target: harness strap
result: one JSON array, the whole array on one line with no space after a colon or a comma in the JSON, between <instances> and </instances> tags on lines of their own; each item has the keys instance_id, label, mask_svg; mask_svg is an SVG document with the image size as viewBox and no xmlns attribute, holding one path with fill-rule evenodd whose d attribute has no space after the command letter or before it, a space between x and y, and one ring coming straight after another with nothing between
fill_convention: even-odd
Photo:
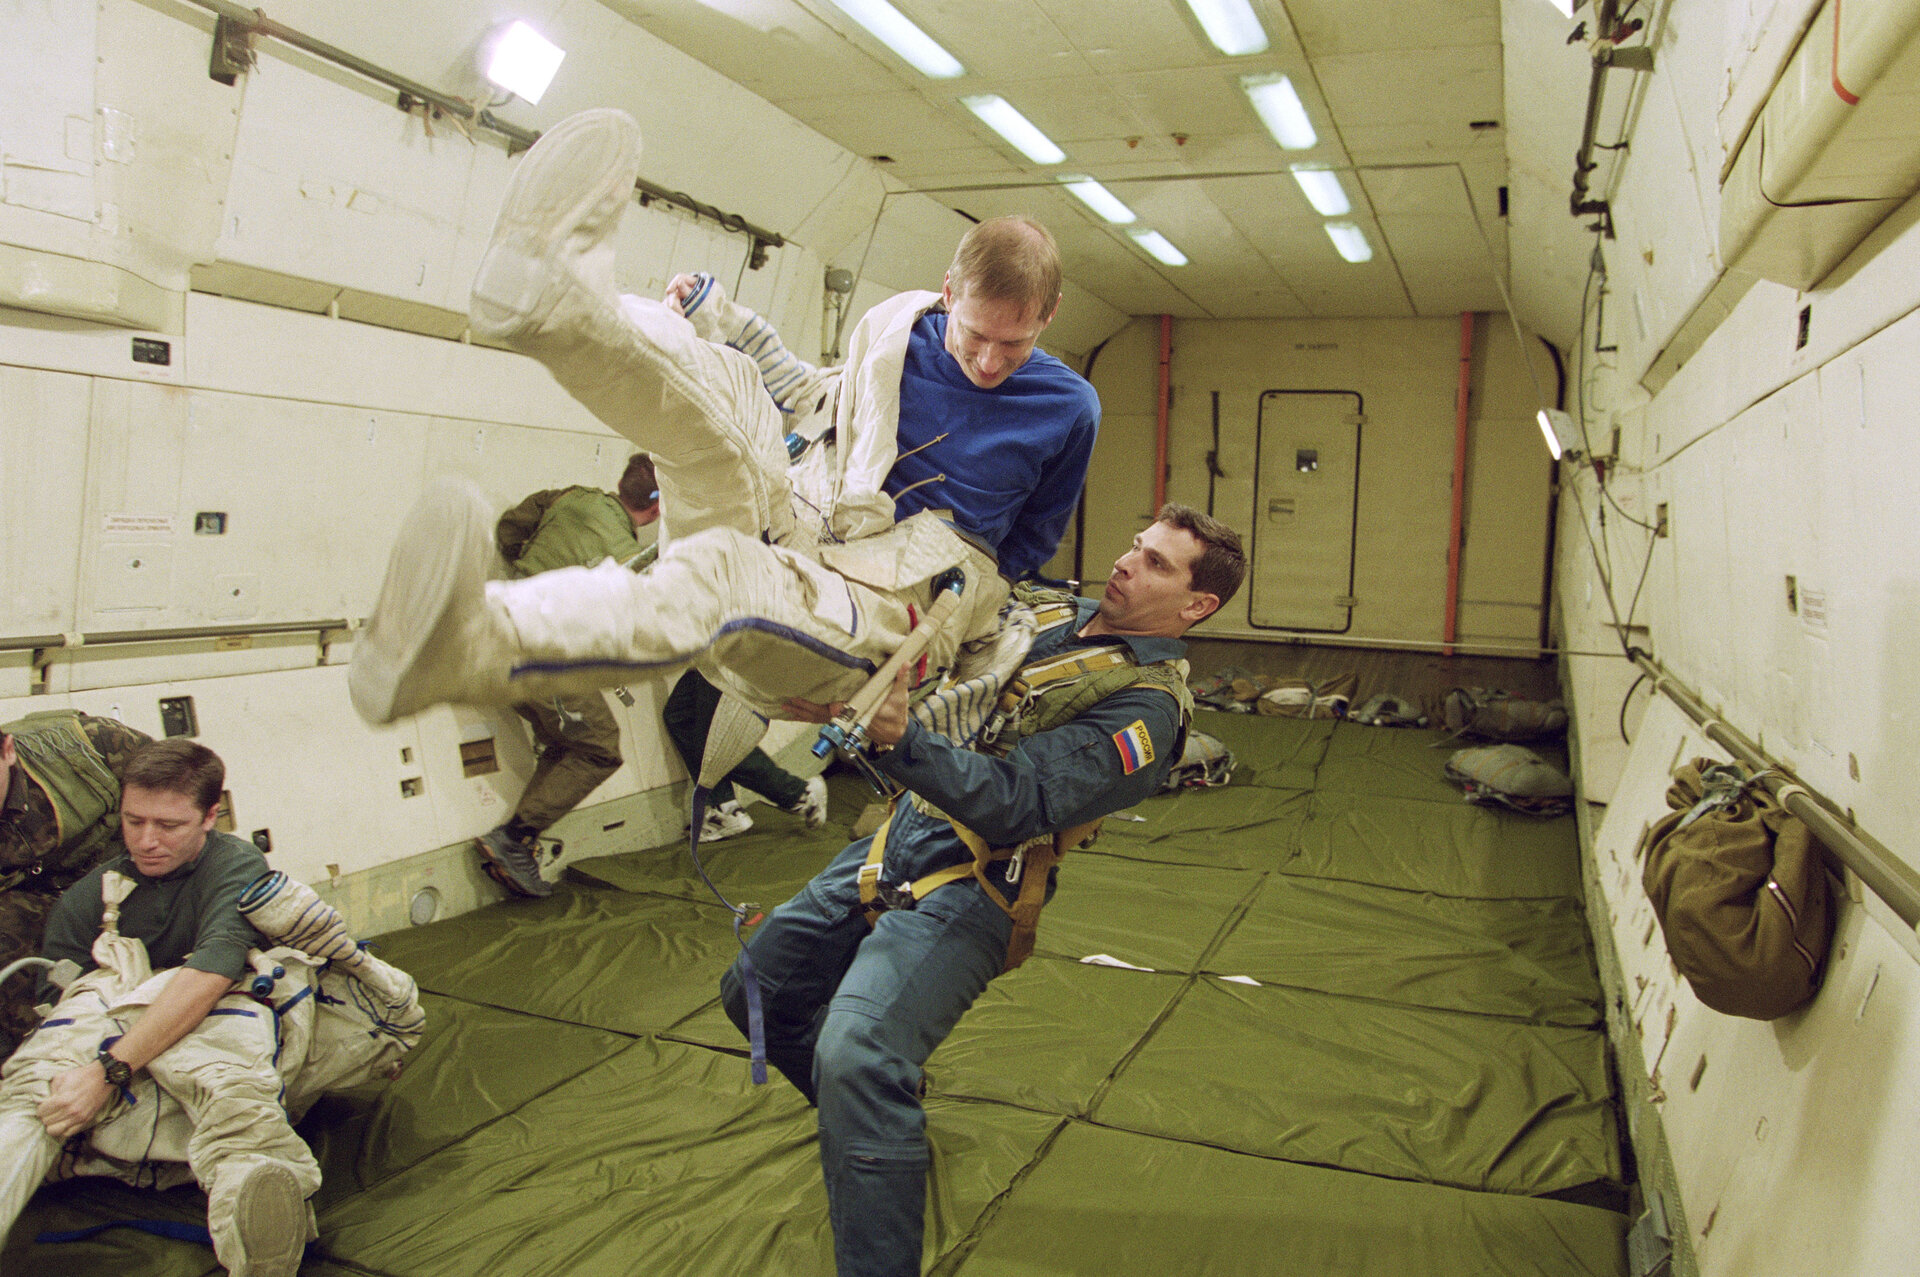
<instances>
[{"instance_id":1,"label":"harness strap","mask_svg":"<svg viewBox=\"0 0 1920 1277\"><path fill-rule=\"evenodd\" d=\"M886 838L893 817L892 812L876 833L858 877L860 909L870 927L889 909L910 909L937 888L968 878L976 880L990 899L1014 920L1002 973L1021 966L1035 946L1039 916L1045 905L1048 877L1068 851L1092 841L1102 824L1099 819L1050 835L1042 835L1014 847L993 848L971 830L950 818L948 822L974 859L949 866L896 888L881 882ZM1008 877L1019 882L1016 897L1011 903L986 874L988 864L1009 860L1017 861L1017 868Z\"/></svg>"}]
</instances>

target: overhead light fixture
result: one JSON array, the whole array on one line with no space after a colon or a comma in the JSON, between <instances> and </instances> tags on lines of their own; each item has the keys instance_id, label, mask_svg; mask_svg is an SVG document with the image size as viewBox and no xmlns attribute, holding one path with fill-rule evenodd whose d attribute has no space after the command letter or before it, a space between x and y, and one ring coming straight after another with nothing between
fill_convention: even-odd
<instances>
[{"instance_id":1,"label":"overhead light fixture","mask_svg":"<svg viewBox=\"0 0 1920 1277\"><path fill-rule=\"evenodd\" d=\"M1003 98L996 95L975 95L961 98L962 103L1000 136L1029 159L1040 164L1055 164L1067 157L1059 147Z\"/></svg>"},{"instance_id":2,"label":"overhead light fixture","mask_svg":"<svg viewBox=\"0 0 1920 1277\"><path fill-rule=\"evenodd\" d=\"M1155 259L1169 266L1182 266L1188 263L1187 257L1160 233L1152 230L1136 230L1129 232L1130 237Z\"/></svg>"},{"instance_id":3,"label":"overhead light fixture","mask_svg":"<svg viewBox=\"0 0 1920 1277\"><path fill-rule=\"evenodd\" d=\"M885 0L832 0L833 4L910 65L930 78L941 79L957 78L965 73L962 64L916 25Z\"/></svg>"},{"instance_id":4,"label":"overhead light fixture","mask_svg":"<svg viewBox=\"0 0 1920 1277\"><path fill-rule=\"evenodd\" d=\"M547 40L524 21L513 21L491 38L484 74L486 79L495 86L536 105L546 91L566 53Z\"/></svg>"},{"instance_id":5,"label":"overhead light fixture","mask_svg":"<svg viewBox=\"0 0 1920 1277\"><path fill-rule=\"evenodd\" d=\"M1341 216L1351 211L1351 203L1337 174L1326 169L1297 164L1290 167L1293 177L1314 209L1323 216Z\"/></svg>"},{"instance_id":6,"label":"overhead light fixture","mask_svg":"<svg viewBox=\"0 0 1920 1277\"><path fill-rule=\"evenodd\" d=\"M1554 460L1559 462L1565 454L1578 454L1578 445L1583 442L1579 426L1567 412L1557 409L1541 408L1537 414L1537 421Z\"/></svg>"},{"instance_id":7,"label":"overhead light fixture","mask_svg":"<svg viewBox=\"0 0 1920 1277\"><path fill-rule=\"evenodd\" d=\"M1247 0L1186 0L1189 6L1210 41L1224 54L1236 56L1265 51L1269 46L1268 37L1258 17Z\"/></svg>"},{"instance_id":8,"label":"overhead light fixture","mask_svg":"<svg viewBox=\"0 0 1920 1277\"><path fill-rule=\"evenodd\" d=\"M1285 74L1269 73L1241 76L1241 83L1260 119L1278 144L1285 149L1308 149L1317 144L1318 138L1304 107L1289 78Z\"/></svg>"},{"instance_id":9,"label":"overhead light fixture","mask_svg":"<svg viewBox=\"0 0 1920 1277\"><path fill-rule=\"evenodd\" d=\"M1068 176L1060 179L1065 188L1108 222L1115 224L1126 224L1136 220L1136 214L1099 182L1089 177L1081 176Z\"/></svg>"},{"instance_id":10,"label":"overhead light fixture","mask_svg":"<svg viewBox=\"0 0 1920 1277\"><path fill-rule=\"evenodd\" d=\"M1576 10L1580 7L1584 0L1547 0L1548 3L1565 17L1572 18Z\"/></svg>"},{"instance_id":11,"label":"overhead light fixture","mask_svg":"<svg viewBox=\"0 0 1920 1277\"><path fill-rule=\"evenodd\" d=\"M1374 252L1362 229L1356 224L1349 222L1327 222L1325 226L1326 231L1341 256L1350 263L1361 263L1371 259Z\"/></svg>"}]
</instances>

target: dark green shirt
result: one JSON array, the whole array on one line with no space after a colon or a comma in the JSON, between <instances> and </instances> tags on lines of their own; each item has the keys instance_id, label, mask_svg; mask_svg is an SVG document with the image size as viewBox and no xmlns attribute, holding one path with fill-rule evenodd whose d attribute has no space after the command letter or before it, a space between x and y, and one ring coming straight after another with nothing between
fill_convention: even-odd
<instances>
[{"instance_id":1,"label":"dark green shirt","mask_svg":"<svg viewBox=\"0 0 1920 1277\"><path fill-rule=\"evenodd\" d=\"M267 943L236 909L242 889L269 870L266 861L253 844L218 830L209 833L199 857L164 878L150 879L140 874L124 853L98 867L63 893L47 920L43 954L52 959L70 958L85 971L95 967L90 948L100 929L102 913L101 878L110 869L132 878L136 884L121 907L119 933L144 941L154 971L183 965L237 979L245 968L248 949L267 947Z\"/></svg>"}]
</instances>

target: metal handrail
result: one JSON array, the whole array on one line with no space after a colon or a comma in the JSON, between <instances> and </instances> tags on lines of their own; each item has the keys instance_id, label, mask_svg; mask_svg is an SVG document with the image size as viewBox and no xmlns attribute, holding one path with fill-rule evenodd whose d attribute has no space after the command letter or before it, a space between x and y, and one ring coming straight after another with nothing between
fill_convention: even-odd
<instances>
[{"instance_id":1,"label":"metal handrail","mask_svg":"<svg viewBox=\"0 0 1920 1277\"><path fill-rule=\"evenodd\" d=\"M541 133L516 126L493 115L488 108L451 96L380 67L267 17L263 12L224 0L189 0L246 32L267 36L398 91L401 95L399 106L406 111L414 99L509 139L517 150L533 146ZM643 202L656 198L685 208L697 215L711 217L725 230L750 237L749 269L757 269L765 263L767 249L785 246L785 237L701 202L684 193L672 191L640 179L635 186Z\"/></svg>"},{"instance_id":2,"label":"metal handrail","mask_svg":"<svg viewBox=\"0 0 1920 1277\"><path fill-rule=\"evenodd\" d=\"M29 636L0 637L0 651L76 648L88 646L175 641L222 637L349 630L355 628L355 623L346 619L327 620L102 632L87 634L75 633Z\"/></svg>"},{"instance_id":3,"label":"metal handrail","mask_svg":"<svg viewBox=\"0 0 1920 1277\"><path fill-rule=\"evenodd\" d=\"M1703 733L1750 769L1783 807L1804 822L1820 842L1882 900L1908 926L1920 933L1920 873L1884 846L1858 830L1829 801L1805 785L1790 769L1773 759L1707 709L1696 693L1678 682L1643 651L1632 649L1628 654L1648 676L1655 691L1665 695L1703 729Z\"/></svg>"}]
</instances>

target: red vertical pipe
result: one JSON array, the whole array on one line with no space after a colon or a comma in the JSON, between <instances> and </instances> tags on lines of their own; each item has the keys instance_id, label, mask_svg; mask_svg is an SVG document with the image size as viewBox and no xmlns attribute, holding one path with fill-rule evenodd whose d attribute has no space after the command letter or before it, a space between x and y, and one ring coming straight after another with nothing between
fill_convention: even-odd
<instances>
[{"instance_id":1,"label":"red vertical pipe","mask_svg":"<svg viewBox=\"0 0 1920 1277\"><path fill-rule=\"evenodd\" d=\"M1445 608L1443 654L1453 656L1453 643L1456 638L1461 559L1471 357L1475 315L1471 312L1462 312L1456 405L1456 425L1453 467L1450 532L1448 552L1448 573Z\"/></svg>"},{"instance_id":2,"label":"red vertical pipe","mask_svg":"<svg viewBox=\"0 0 1920 1277\"><path fill-rule=\"evenodd\" d=\"M1170 392L1170 364L1172 315L1163 313L1160 317L1160 336L1157 395L1157 412L1153 510L1156 514L1166 501Z\"/></svg>"}]
</instances>

